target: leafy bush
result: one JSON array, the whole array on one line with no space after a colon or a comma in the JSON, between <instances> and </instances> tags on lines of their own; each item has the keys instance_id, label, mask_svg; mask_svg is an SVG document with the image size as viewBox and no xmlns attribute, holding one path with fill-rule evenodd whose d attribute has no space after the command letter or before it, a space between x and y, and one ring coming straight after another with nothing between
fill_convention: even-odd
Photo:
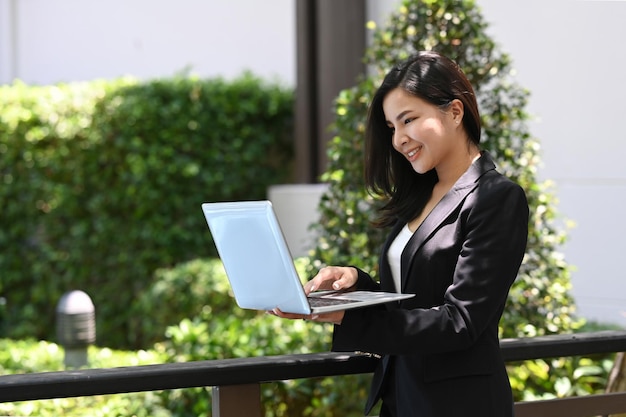
<instances>
[{"instance_id":1,"label":"leafy bush","mask_svg":"<svg viewBox=\"0 0 626 417\"><path fill-rule=\"evenodd\" d=\"M332 332L331 326L309 322L297 321L289 322L261 312L239 309L235 304L220 260L194 260L167 271L160 271L158 280L153 288L163 302L173 302L174 310L181 309L187 317L167 328L167 341L157 345L163 355L171 362L294 354L328 351ZM358 375L345 377L295 380L262 384L262 400L266 417L303 416L350 416L361 410L366 396L367 376ZM163 404L177 416L207 415L211 407L209 390L202 388L163 392ZM191 284L184 306L176 301L175 290ZM299 259L296 264L298 269L303 275L307 259ZM146 313L150 313L161 303L145 303ZM158 322L158 327L174 319Z\"/></svg>"},{"instance_id":2,"label":"leafy bush","mask_svg":"<svg viewBox=\"0 0 626 417\"><path fill-rule=\"evenodd\" d=\"M331 326L299 321L288 322L265 314L236 308L221 262L217 259L188 261L173 268L157 271L154 282L136 312L156 319L152 323L148 320L138 322L135 326L147 326L146 335L167 327L167 338L146 351L126 352L94 347L89 350L90 366L104 368L158 363L317 352L329 350ZM0 404L0 414L30 416L128 416L188 417L211 414L211 390L205 387L180 390L100 396ZM262 384L261 391L264 415L269 417L300 416L323 417L341 416L346 417L360 416L367 393L370 375L349 376L285 381ZM543 387L536 385L536 381L550 381L556 388L554 395L563 396L596 390L602 383L611 364L608 358L574 358L570 360L561 359L530 361L512 374L512 384L523 400L535 399ZM53 371L62 370L63 351L58 345L46 342L0 340L0 374ZM574 383L569 378L553 374L553 370L567 367ZM297 268L302 274L308 266L306 259L297 259Z\"/></svg>"},{"instance_id":3,"label":"leafy bush","mask_svg":"<svg viewBox=\"0 0 626 417\"><path fill-rule=\"evenodd\" d=\"M154 283L146 294L141 311L137 310L145 319L136 325L148 327L148 333L162 326L167 327L166 340L155 344L152 350L134 353L89 347L90 367L138 366L143 364L306 353L328 351L332 332L331 326L301 321L288 322L261 312L240 309L235 305L222 264L218 259L186 261L174 268L158 270ZM120 416L192 417L211 414L211 389L206 387L135 394L125 394L0 404L0 415L46 416L61 415ZM267 417L305 416L317 417L346 416L359 416L369 384L369 375L352 375L343 377L294 380L269 383L261 385L262 403ZM54 371L63 369L63 350L55 343L26 341L14 342L0 339L0 374ZM307 260L303 259L297 261L298 271L303 272ZM191 296L186 300L177 293L182 288L188 288L183 294ZM157 310L168 310L173 315L169 318ZM165 309L162 304L170 301L174 304ZM171 322L180 316L188 316L177 322ZM148 325L152 316L157 324Z\"/></svg>"},{"instance_id":4,"label":"leafy bush","mask_svg":"<svg viewBox=\"0 0 626 417\"><path fill-rule=\"evenodd\" d=\"M0 415L4 416L71 417L118 417L134 416L141 417L172 417L170 411L164 408L159 393L148 392L113 395L104 395L88 397L66 398L36 401L26 401L7 403L0 403ZM30 340L14 341L0 338L0 373L4 375L22 373L54 371L63 370L63 349L54 343ZM101 368L146 365L164 362L164 358L154 351L124 352L103 348L89 347L90 366Z\"/></svg>"},{"instance_id":5,"label":"leafy bush","mask_svg":"<svg viewBox=\"0 0 626 417\"><path fill-rule=\"evenodd\" d=\"M435 50L457 61L473 84L481 110L483 126L482 147L493 154L501 171L523 187L528 197L531 215L528 247L518 278L511 291L508 305L501 323L501 336L506 337L524 337L575 331L582 322L575 317L575 307L570 292L570 271L558 250L565 240L565 233L554 226L556 198L550 192L550 183L538 183L535 173L540 162L538 141L532 137L526 125L529 117L525 110L529 93L516 84L510 57L501 51L486 33L487 25L473 0L405 0L389 19L386 27L378 29L372 24L373 41L364 58L372 74L361 79L357 85L340 93L335 102L335 135L328 149L329 166L321 179L331 185L320 204L321 221L314 227L320 239L312 255L311 273L325 264L357 265L377 275L378 254L387 231L374 230L370 225L380 201L366 193L362 180L364 135L367 108L373 93L390 67L418 50ZM549 380L545 372L537 373L527 364L511 371L524 382L514 386L518 400L524 395L521 390L527 388L535 391L532 395L553 391L558 382L572 377L570 371L588 366L586 361L581 361L578 367L567 359L563 362L551 362ZM571 386L578 382L571 379Z\"/></svg>"},{"instance_id":6,"label":"leafy bush","mask_svg":"<svg viewBox=\"0 0 626 417\"><path fill-rule=\"evenodd\" d=\"M167 339L155 344L153 349L136 353L89 347L90 367L138 366L144 364L305 353L327 351L330 344L331 326L301 321L288 322L269 315L236 307L221 262L216 259L185 262L172 269L158 270L154 282L136 313L154 314L155 322L141 321L136 326L147 326L146 335L158 328L167 328ZM133 394L126 394L0 404L0 415L45 416L122 416L192 417L211 414L211 388L194 388L189 389ZM266 417L305 416L317 417L339 415L347 417L358 416L365 400L368 375L295 380L263 384L261 388ZM63 369L63 349L54 343L29 341L14 342L0 339L0 373L4 374L55 371ZM299 271L303 272L307 260L300 259L297 264ZM155 303L146 302L152 297Z\"/></svg>"},{"instance_id":7,"label":"leafy bush","mask_svg":"<svg viewBox=\"0 0 626 417\"><path fill-rule=\"evenodd\" d=\"M265 199L267 186L284 181L289 172L293 110L293 92L246 74L232 81L178 78L140 82L129 79L40 87L21 84L0 87L0 154L2 158L0 200L4 225L0 231L0 299L4 299L4 335L12 337L52 338L54 307L63 292L81 288L91 296L97 309L98 341L112 347L145 347L143 336L132 328L130 313L136 300L149 284L156 269L216 253L199 206L205 201Z\"/></svg>"}]
</instances>

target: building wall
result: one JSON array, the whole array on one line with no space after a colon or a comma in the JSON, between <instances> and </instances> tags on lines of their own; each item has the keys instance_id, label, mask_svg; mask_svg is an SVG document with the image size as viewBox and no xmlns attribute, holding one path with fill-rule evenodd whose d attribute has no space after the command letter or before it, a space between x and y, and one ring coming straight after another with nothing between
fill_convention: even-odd
<instances>
[{"instance_id":1,"label":"building wall","mask_svg":"<svg viewBox=\"0 0 626 417\"><path fill-rule=\"evenodd\" d=\"M575 268L572 274L573 291L580 314L591 319L626 325L626 273L620 261L626 246L623 240L626 235L626 217L622 214L626 198L626 165L623 161L626 150L626 131L622 126L626 88L625 82L626 50L621 43L626 37L626 1L538 0L478 0L485 17L491 24L491 35L513 59L519 83L532 93L528 108L534 119L530 126L532 134L540 140L544 165L538 173L542 179L554 181L562 221L572 221L576 225L568 233L569 239L563 249L566 261Z\"/></svg>"},{"instance_id":2,"label":"building wall","mask_svg":"<svg viewBox=\"0 0 626 417\"><path fill-rule=\"evenodd\" d=\"M18 77L28 83L46 84L130 75L145 78L169 76L186 71L203 76L236 76L248 68L263 77L277 79L289 85L295 85L295 4L293 0L270 0L261 2L256 0L131 0L0 0L0 83L7 83Z\"/></svg>"},{"instance_id":3,"label":"building wall","mask_svg":"<svg viewBox=\"0 0 626 417\"><path fill-rule=\"evenodd\" d=\"M539 178L553 180L563 222L575 222L563 251L567 262L575 268L572 275L573 291L581 315L591 319L626 325L626 278L621 263L623 244L621 240L626 234L626 219L622 212L626 197L626 165L621 161L626 152L625 131L621 124L626 85L623 74L626 67L626 49L621 44L626 37L626 1L577 0L476 0L490 24L490 34L513 59L519 83L532 92L528 110L534 116L530 131L541 141L544 166L540 167ZM116 77L128 74L142 78L170 76L181 71L189 71L203 77L218 76L232 77L248 69L263 77L276 79L288 85L295 85L295 0L181 0L174 2L163 0L113 0L106 2L91 0L0 0L0 83L8 83L17 77L28 83L41 84ZM399 4L399 0L367 0L370 18L383 23L387 14Z\"/></svg>"}]
</instances>

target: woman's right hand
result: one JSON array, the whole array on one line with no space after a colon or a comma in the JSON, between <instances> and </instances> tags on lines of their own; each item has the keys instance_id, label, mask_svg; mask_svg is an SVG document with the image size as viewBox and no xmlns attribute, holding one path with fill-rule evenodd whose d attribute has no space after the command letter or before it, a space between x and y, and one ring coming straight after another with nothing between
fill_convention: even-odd
<instances>
[{"instance_id":1,"label":"woman's right hand","mask_svg":"<svg viewBox=\"0 0 626 417\"><path fill-rule=\"evenodd\" d=\"M329 266L321 269L313 279L306 283L304 287L306 294L319 290L346 290L355 286L358 279L358 272L356 268L352 267L347 267Z\"/></svg>"}]
</instances>

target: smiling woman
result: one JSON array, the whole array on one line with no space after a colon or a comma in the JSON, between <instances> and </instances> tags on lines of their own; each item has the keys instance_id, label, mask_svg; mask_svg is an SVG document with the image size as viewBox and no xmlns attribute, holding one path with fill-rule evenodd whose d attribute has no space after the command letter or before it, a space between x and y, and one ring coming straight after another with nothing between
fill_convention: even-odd
<instances>
[{"instance_id":1,"label":"smiling woman","mask_svg":"<svg viewBox=\"0 0 626 417\"><path fill-rule=\"evenodd\" d=\"M377 306L307 317L311 320L334 323L333 350L368 352L381 357L365 409L366 415L382 399L380 416L442 416L509 417L513 415L513 398L499 343L498 328L509 290L517 275L527 242L529 209L523 188L497 172L490 155L479 148L480 122L475 95L465 75L453 61L436 52L420 52L404 62L399 63L388 73L371 100L366 128L365 181L369 191L384 200L376 225L390 228L379 262L380 283L358 267L331 266L323 268L305 287L308 292L317 289L357 289L375 291L396 291L416 296L403 301ZM286 318L303 318L297 315L282 314Z\"/></svg>"}]
</instances>

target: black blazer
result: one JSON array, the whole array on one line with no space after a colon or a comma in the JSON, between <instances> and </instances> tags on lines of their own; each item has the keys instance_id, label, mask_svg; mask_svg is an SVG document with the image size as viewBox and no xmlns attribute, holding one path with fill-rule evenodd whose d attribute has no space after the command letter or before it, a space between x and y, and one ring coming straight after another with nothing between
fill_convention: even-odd
<instances>
[{"instance_id":1,"label":"black blazer","mask_svg":"<svg viewBox=\"0 0 626 417\"><path fill-rule=\"evenodd\" d=\"M441 417L508 417L513 415L513 399L498 341L498 326L510 288L517 275L526 248L528 229L528 203L522 188L497 172L490 156L484 151L432 211L410 239L401 256L402 292L416 294L414 298L381 306L346 311L342 324L334 327L333 351L361 351L383 355L375 374L366 408L366 415L381 397L386 408L395 409L398 416ZM387 256L388 248L405 223L400 221L392 230L383 248L380 260L380 283L376 282L367 274L359 269L358 289L395 291Z\"/></svg>"}]
</instances>

